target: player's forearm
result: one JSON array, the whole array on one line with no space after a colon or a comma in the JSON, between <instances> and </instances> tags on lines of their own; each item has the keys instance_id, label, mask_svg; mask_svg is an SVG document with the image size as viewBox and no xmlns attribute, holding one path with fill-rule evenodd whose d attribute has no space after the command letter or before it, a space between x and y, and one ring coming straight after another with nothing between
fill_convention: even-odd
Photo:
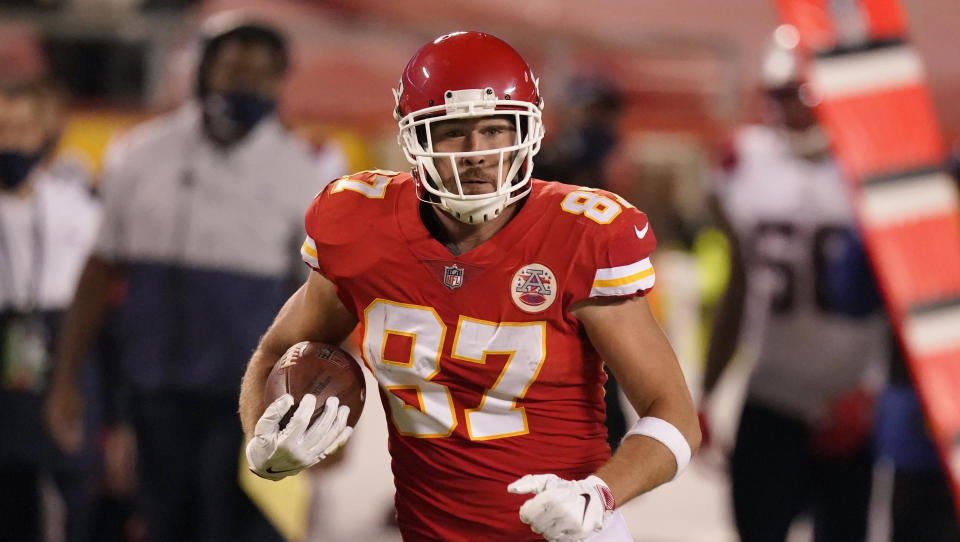
<instances>
[{"instance_id":1,"label":"player's forearm","mask_svg":"<svg viewBox=\"0 0 960 542\"><path fill-rule=\"evenodd\" d=\"M254 426L264 410L263 399L263 390L268 375L275 362L286 352L274 341L268 342L266 335L249 362L241 384L239 403L239 412L244 433L249 438L253 433Z\"/></svg>"},{"instance_id":2,"label":"player's forearm","mask_svg":"<svg viewBox=\"0 0 960 542\"><path fill-rule=\"evenodd\" d=\"M56 349L56 360L53 378L54 383L69 384L75 383L77 374L91 345L101 330L109 305L109 288L119 269L117 265L96 256L91 256L87 262L81 276L74 299L64 317Z\"/></svg>"},{"instance_id":3,"label":"player's forearm","mask_svg":"<svg viewBox=\"0 0 960 542\"><path fill-rule=\"evenodd\" d=\"M288 348L298 341L301 334L297 316L303 304L302 299L306 287L301 287L286 301L273 322L261 339L247 366L241 385L239 401L239 412L243 429L248 439L252 434L256 422L264 411L263 398L263 389L270 370Z\"/></svg>"},{"instance_id":4,"label":"player's forearm","mask_svg":"<svg viewBox=\"0 0 960 542\"><path fill-rule=\"evenodd\" d=\"M255 425L265 408L263 404L263 389L270 370L289 348L298 342L306 340L339 344L350 332L357 323L356 319L340 305L332 284L317 273L312 273L307 282L288 299L263 337L248 364L241 386L239 409L242 426L248 438L252 435Z\"/></svg>"},{"instance_id":5,"label":"player's forearm","mask_svg":"<svg viewBox=\"0 0 960 542\"><path fill-rule=\"evenodd\" d=\"M595 474L608 484L618 506L671 480L677 472L677 459L671 450L660 441L644 435L631 435L626 437L610 460L598 469ZM699 424L692 405L684 401L676 401L672 405L667 399L653 403L645 412L638 412L641 417L652 416L668 422L678 430L689 446L691 455L695 453L699 447L701 439Z\"/></svg>"},{"instance_id":6,"label":"player's forearm","mask_svg":"<svg viewBox=\"0 0 960 542\"><path fill-rule=\"evenodd\" d=\"M671 479L675 471L675 461L673 455L660 443L650 438L632 436L625 439L611 459L594 473L608 484L618 507L632 499L665 483Z\"/></svg>"},{"instance_id":7,"label":"player's forearm","mask_svg":"<svg viewBox=\"0 0 960 542\"><path fill-rule=\"evenodd\" d=\"M716 225L724 234L728 241L730 265L729 277L726 289L713 315L705 368L701 387L704 399L710 395L735 353L738 343L744 311L746 292L746 270L741 243L736 231L719 199L714 196L708 199L708 207Z\"/></svg>"},{"instance_id":8,"label":"player's forearm","mask_svg":"<svg viewBox=\"0 0 960 542\"><path fill-rule=\"evenodd\" d=\"M745 300L746 288L742 265L733 265L728 286L713 317L702 387L704 397L708 396L716 386L720 378L734 355L739 339Z\"/></svg>"},{"instance_id":9,"label":"player's forearm","mask_svg":"<svg viewBox=\"0 0 960 542\"><path fill-rule=\"evenodd\" d=\"M684 448L694 451L699 447L701 436L696 412L676 356L643 297L629 299L595 300L574 308L574 314L583 324L592 343L611 370L634 409L642 417L656 417L669 425L673 441L685 441ZM671 450L657 440L644 436L629 436L618 451L596 474L608 484L618 504L622 503L667 481L677 472L677 460Z\"/></svg>"}]
</instances>

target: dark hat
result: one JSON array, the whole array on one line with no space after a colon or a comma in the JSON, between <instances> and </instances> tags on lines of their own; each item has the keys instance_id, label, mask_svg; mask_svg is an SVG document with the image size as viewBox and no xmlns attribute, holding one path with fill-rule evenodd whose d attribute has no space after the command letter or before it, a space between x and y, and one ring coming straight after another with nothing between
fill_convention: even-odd
<instances>
[{"instance_id":1,"label":"dark hat","mask_svg":"<svg viewBox=\"0 0 960 542\"><path fill-rule=\"evenodd\" d=\"M245 43L263 44L275 51L277 72L282 75L286 72L289 66L289 55L286 38L281 31L259 20L255 20L230 13L222 13L213 16L205 21L201 28L201 37L200 58L196 72L196 84L195 89L198 96L204 96L207 91L205 79L211 62L222 45L228 41L235 40Z\"/></svg>"}]
</instances>

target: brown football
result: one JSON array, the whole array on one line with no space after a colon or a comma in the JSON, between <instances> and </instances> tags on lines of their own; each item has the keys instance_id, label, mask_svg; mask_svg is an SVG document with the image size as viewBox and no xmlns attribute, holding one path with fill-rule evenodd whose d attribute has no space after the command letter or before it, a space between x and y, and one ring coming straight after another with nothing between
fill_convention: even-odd
<instances>
[{"instance_id":1,"label":"brown football","mask_svg":"<svg viewBox=\"0 0 960 542\"><path fill-rule=\"evenodd\" d=\"M264 408L285 393L290 393L296 402L294 406L280 422L281 428L288 422L304 394L311 393L318 397L312 420L320 416L327 398L334 395L338 397L341 405L350 406L347 424L353 428L360 417L365 402L365 382L361 366L349 353L337 346L318 342L303 341L294 345L279 359L272 369L266 381L264 393Z\"/></svg>"}]
</instances>

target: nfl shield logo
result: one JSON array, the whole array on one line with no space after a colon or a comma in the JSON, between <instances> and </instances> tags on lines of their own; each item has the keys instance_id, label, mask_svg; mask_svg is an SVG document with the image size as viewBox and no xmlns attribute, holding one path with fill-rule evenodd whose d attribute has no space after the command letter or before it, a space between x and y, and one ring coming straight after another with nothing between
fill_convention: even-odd
<instances>
[{"instance_id":1,"label":"nfl shield logo","mask_svg":"<svg viewBox=\"0 0 960 542\"><path fill-rule=\"evenodd\" d=\"M443 280L443 284L451 290L458 288L463 285L464 272L464 268L454 264L451 266L444 266Z\"/></svg>"}]
</instances>

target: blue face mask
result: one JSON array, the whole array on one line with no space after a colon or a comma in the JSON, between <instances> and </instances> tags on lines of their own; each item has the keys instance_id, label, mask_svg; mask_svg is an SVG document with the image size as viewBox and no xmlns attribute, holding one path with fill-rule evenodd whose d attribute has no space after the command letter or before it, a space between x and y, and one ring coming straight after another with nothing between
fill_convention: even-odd
<instances>
[{"instance_id":1,"label":"blue face mask","mask_svg":"<svg viewBox=\"0 0 960 542\"><path fill-rule=\"evenodd\" d=\"M18 189L28 178L30 173L43 157L44 153L43 149L31 153L22 151L5 149L0 149L0 190L12 191Z\"/></svg>"},{"instance_id":2,"label":"blue face mask","mask_svg":"<svg viewBox=\"0 0 960 542\"><path fill-rule=\"evenodd\" d=\"M275 101L261 95L247 91L228 91L224 92L211 92L204 98L202 103L205 126L210 136L220 144L232 144L243 138L264 118L273 113L275 109Z\"/></svg>"}]
</instances>

